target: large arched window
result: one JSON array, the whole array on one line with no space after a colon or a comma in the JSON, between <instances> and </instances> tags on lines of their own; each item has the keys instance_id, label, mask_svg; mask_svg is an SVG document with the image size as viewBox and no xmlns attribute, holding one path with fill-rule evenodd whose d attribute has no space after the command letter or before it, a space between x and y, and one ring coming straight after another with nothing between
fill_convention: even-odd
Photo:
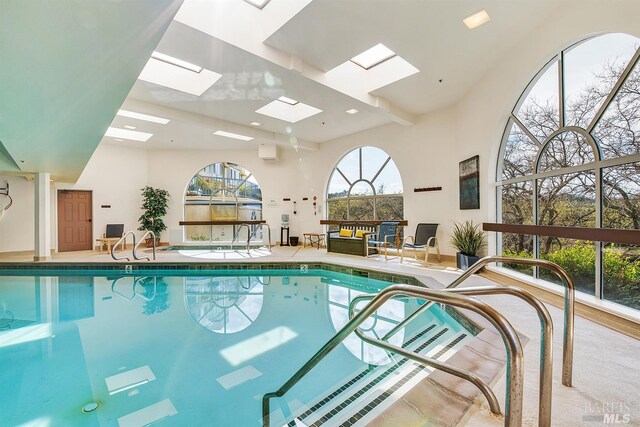
<instances>
[{"instance_id":1,"label":"large arched window","mask_svg":"<svg viewBox=\"0 0 640 427\"><path fill-rule=\"evenodd\" d=\"M366 146L358 148L350 152L341 159L334 169L329 180L327 195L327 220L404 220L403 207L403 189L401 177L397 167L389 155L379 148Z\"/></svg>"},{"instance_id":2,"label":"large arched window","mask_svg":"<svg viewBox=\"0 0 640 427\"><path fill-rule=\"evenodd\" d=\"M221 162L212 164L202 169L192 178L187 186L184 200L185 220L190 221L206 221L215 220L226 221L249 220L262 220L262 195L260 187L252 174L244 168L234 163ZM185 227L185 240L189 242L230 242L235 239L246 241L246 228L229 225L190 225ZM243 232L245 236L237 236L236 232ZM260 230L258 230L257 240L261 239Z\"/></svg>"},{"instance_id":3,"label":"large arched window","mask_svg":"<svg viewBox=\"0 0 640 427\"><path fill-rule=\"evenodd\" d=\"M561 52L542 69L523 94L512 112L504 134L497 169L498 193L498 221L507 224L527 224L605 228L640 229L640 70L639 55L640 39L626 34L608 34L585 40ZM579 241L566 239L502 233L498 235L498 246L504 255L545 258L561 264L572 277L578 289L595 296L640 309L640 247L605 242ZM535 273L548 280L556 279L543 271ZM534 273L532 269L520 269L530 274Z\"/></svg>"}]
</instances>

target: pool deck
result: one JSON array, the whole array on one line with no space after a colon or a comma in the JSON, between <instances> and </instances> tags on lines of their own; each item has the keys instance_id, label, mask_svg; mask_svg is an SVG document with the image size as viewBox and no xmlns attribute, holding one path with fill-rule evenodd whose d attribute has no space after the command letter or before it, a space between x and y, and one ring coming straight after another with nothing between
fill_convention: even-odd
<instances>
[{"instance_id":1,"label":"pool deck","mask_svg":"<svg viewBox=\"0 0 640 427\"><path fill-rule=\"evenodd\" d=\"M560 381L562 350L562 336L563 312L554 306L546 304L554 321L554 359L552 425L565 426L595 426L604 424L605 419L615 420L616 414L620 423L630 416L626 425L640 426L640 341L579 316L576 317L573 387L569 388L562 385ZM158 251L157 262L181 263L222 262L325 262L380 271L433 279L443 284L452 282L460 273L449 261L433 264L425 268L410 259L401 265L398 258L387 261L381 255L368 258L326 253L324 249L293 247L273 247L272 254L229 254L203 253L196 257L185 256L179 252ZM507 296L487 296L478 298L490 304L504 314L518 331L530 340L525 347L524 426L537 425L538 400L539 322L536 313L525 303ZM478 427L502 425L503 421L490 414L486 401L480 396L459 425ZM50 262L114 263L109 254L87 251L74 253L55 254ZM32 254L0 254L0 262L32 262ZM503 406L505 391L505 376L503 372L492 388ZM416 417L429 410L412 402L408 396L403 403L403 412L414 411ZM462 286L477 286L495 283L481 276L473 276ZM374 425L386 425L382 422Z\"/></svg>"}]
</instances>

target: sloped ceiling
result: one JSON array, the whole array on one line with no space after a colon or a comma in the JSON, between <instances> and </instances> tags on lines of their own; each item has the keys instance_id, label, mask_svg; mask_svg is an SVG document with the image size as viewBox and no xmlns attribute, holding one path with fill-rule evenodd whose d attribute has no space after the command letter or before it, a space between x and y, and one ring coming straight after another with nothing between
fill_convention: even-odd
<instances>
[{"instance_id":1,"label":"sloped ceiling","mask_svg":"<svg viewBox=\"0 0 640 427\"><path fill-rule=\"evenodd\" d=\"M111 1L103 0L58 0L52 3L35 0L2 0L0 6L0 172L50 172L55 179L73 181L79 176L148 59L181 5L182 0Z\"/></svg>"}]
</instances>

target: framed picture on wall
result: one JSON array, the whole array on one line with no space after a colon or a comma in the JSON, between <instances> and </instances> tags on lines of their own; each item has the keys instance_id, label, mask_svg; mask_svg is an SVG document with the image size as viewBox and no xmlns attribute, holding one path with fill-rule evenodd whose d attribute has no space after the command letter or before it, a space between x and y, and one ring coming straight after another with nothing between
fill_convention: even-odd
<instances>
[{"instance_id":1,"label":"framed picture on wall","mask_svg":"<svg viewBox=\"0 0 640 427\"><path fill-rule=\"evenodd\" d=\"M459 187L460 209L480 209L479 170L479 156L477 155L459 163Z\"/></svg>"}]
</instances>

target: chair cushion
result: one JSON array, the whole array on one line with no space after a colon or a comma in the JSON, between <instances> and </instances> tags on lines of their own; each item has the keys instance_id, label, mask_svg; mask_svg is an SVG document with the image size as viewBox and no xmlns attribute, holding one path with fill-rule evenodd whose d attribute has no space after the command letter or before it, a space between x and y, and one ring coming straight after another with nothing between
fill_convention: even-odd
<instances>
[{"instance_id":1,"label":"chair cushion","mask_svg":"<svg viewBox=\"0 0 640 427\"><path fill-rule=\"evenodd\" d=\"M339 236L342 237L352 237L353 233L353 230L347 229L340 229Z\"/></svg>"},{"instance_id":2,"label":"chair cushion","mask_svg":"<svg viewBox=\"0 0 640 427\"><path fill-rule=\"evenodd\" d=\"M421 244L413 244L405 243L405 245L404 245L406 248L421 249L425 248L426 246L425 244L419 245Z\"/></svg>"},{"instance_id":3,"label":"chair cushion","mask_svg":"<svg viewBox=\"0 0 640 427\"><path fill-rule=\"evenodd\" d=\"M357 229L359 230L356 230L355 235L356 238L362 238L366 230L361 229Z\"/></svg>"}]
</instances>

